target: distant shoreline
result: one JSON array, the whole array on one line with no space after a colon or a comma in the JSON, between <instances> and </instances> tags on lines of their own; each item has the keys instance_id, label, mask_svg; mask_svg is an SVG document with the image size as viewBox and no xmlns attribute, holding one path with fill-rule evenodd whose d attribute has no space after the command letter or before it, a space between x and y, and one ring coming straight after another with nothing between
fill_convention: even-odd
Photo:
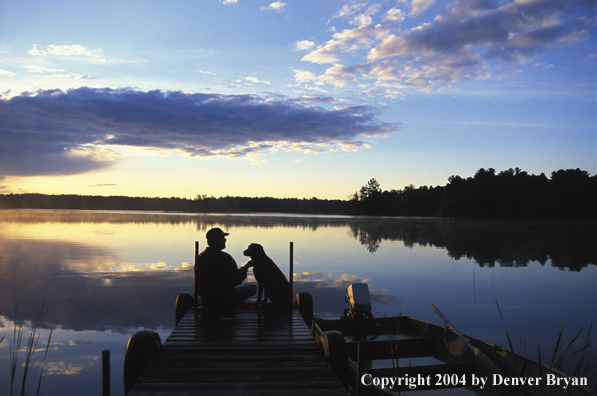
<instances>
[{"instance_id":1,"label":"distant shoreline","mask_svg":"<svg viewBox=\"0 0 597 396\"><path fill-rule=\"evenodd\" d=\"M552 173L549 179L544 175L531 175L517 168L497 173L493 168L478 170L474 177L463 178L453 175L445 186L427 187L408 186L401 190L382 190L377 180L372 179L364 186L345 200L340 199L251 197L211 197L200 195L193 199L181 198L106 196L28 194L0 194L0 209L40 209L103 210L158 212L173 214L203 214L208 213L231 214L262 214L272 213L289 215L353 216L404 218L435 218L549 220L597 221L597 177L579 169L560 170Z\"/></svg>"},{"instance_id":2,"label":"distant shoreline","mask_svg":"<svg viewBox=\"0 0 597 396\"><path fill-rule=\"evenodd\" d=\"M6 194L0 196L0 209L61 209L84 210L112 210L149 211L170 213L285 213L331 215L349 215L349 201L337 200L322 200L315 198L308 199L288 198L275 198L267 197L259 198L237 197L199 197L195 199L179 198L175 197L167 198L153 197L99 196L65 195L28 194Z\"/></svg>"}]
</instances>

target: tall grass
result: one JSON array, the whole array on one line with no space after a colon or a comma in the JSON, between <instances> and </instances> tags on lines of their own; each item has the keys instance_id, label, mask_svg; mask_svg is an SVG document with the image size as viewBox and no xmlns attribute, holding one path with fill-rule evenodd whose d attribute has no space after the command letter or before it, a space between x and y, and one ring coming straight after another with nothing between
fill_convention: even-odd
<instances>
[{"instance_id":1,"label":"tall grass","mask_svg":"<svg viewBox=\"0 0 597 396\"><path fill-rule=\"evenodd\" d=\"M25 396L26 390L27 380L29 376L29 371L33 364L33 356L37 350L41 335L38 331L39 321L45 305L44 301L40 310L35 316L25 340L24 338L25 330L23 323L19 324L17 315L18 309L18 301L15 305L15 314L12 343L9 344L10 374L9 372L10 382L10 396L15 396L17 391L21 396ZM52 336L52 330L50 330L41 366L39 377L37 384L36 395L40 396L42 379L45 364ZM22 369L22 376L20 386L20 392L18 392L17 375L20 366ZM5 335L0 339L0 343L5 341ZM21 357L24 353L24 360L19 364Z\"/></svg>"},{"instance_id":2,"label":"tall grass","mask_svg":"<svg viewBox=\"0 0 597 396\"><path fill-rule=\"evenodd\" d=\"M585 376L589 371L597 367L589 362L585 363L585 354L588 348L592 345L591 338L591 334L593 323L591 321L585 340L580 346L577 342L580 338L585 328L582 326L576 334L566 346L564 346L563 336L565 325L564 319L554 349L549 367L566 373L573 377ZM514 354L514 348L497 300L496 303L498 311L503 323L511 352ZM569 359L578 354L578 360L575 366L568 366ZM526 338L523 343L522 335L521 338L521 346L526 353ZM538 361L541 365L541 351L538 344ZM516 358L514 360L516 367Z\"/></svg>"},{"instance_id":3,"label":"tall grass","mask_svg":"<svg viewBox=\"0 0 597 396\"><path fill-rule=\"evenodd\" d=\"M581 328L568 344L565 348L562 338L562 334L564 329L564 322L562 325L554 351L552 358L551 365L552 367L562 371L567 371L573 376L580 376L586 374L590 369L597 367L588 363L584 364L585 352L591 345L591 336L590 338L593 323L591 321L584 343L579 346L574 346L575 343L579 338L585 328ZM573 367L566 367L565 365L568 358L578 354L580 354L577 364ZM578 348L573 352L572 352L574 348Z\"/></svg>"}]
</instances>

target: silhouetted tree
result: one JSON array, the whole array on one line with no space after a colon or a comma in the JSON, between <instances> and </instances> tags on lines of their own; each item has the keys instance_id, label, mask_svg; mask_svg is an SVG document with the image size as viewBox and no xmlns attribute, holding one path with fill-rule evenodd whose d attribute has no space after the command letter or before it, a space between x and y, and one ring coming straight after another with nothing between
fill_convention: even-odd
<instances>
[{"instance_id":1,"label":"silhouetted tree","mask_svg":"<svg viewBox=\"0 0 597 396\"><path fill-rule=\"evenodd\" d=\"M349 196L347 200L332 200L287 198L279 199L269 197L255 198L229 196L217 198L203 194L197 195L195 199L146 197L15 194L0 195L0 209L23 208L56 209L173 211L213 213L230 212L270 212L293 213L401 216L424 216L507 219L512 218L597 220L597 177L579 169L572 169L553 171L549 180L544 174L530 175L519 168L511 168L498 173L492 168L477 170L473 177L463 178L457 175L450 176L445 186L430 187L424 186L417 188L412 184L401 190L382 190L378 181L372 178L360 189Z\"/></svg>"},{"instance_id":2,"label":"silhouetted tree","mask_svg":"<svg viewBox=\"0 0 597 396\"><path fill-rule=\"evenodd\" d=\"M539 175L530 175L519 168L511 168L498 173L492 168L480 168L473 177L465 178L455 175L450 176L445 186L430 187L424 186L417 188L412 184L401 190L382 191L376 180L372 179L357 192L349 196L351 214L362 215L411 216L470 217L503 219L510 218L542 218L588 220L597 221L597 176L590 176L588 172L578 169L560 170L553 173L550 181L543 173Z\"/></svg>"}]
</instances>

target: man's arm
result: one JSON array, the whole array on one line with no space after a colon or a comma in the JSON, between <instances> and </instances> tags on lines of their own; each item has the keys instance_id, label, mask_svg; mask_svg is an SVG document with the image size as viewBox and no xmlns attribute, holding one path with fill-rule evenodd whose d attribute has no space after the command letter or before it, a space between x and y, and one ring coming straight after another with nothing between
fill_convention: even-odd
<instances>
[{"instance_id":1,"label":"man's arm","mask_svg":"<svg viewBox=\"0 0 597 396\"><path fill-rule=\"evenodd\" d=\"M238 267L234 259L230 255L226 254L227 258L227 263L226 267L231 269L229 275L231 280L234 284L236 286L240 284L247 278L247 274L248 268L246 265L239 268Z\"/></svg>"}]
</instances>

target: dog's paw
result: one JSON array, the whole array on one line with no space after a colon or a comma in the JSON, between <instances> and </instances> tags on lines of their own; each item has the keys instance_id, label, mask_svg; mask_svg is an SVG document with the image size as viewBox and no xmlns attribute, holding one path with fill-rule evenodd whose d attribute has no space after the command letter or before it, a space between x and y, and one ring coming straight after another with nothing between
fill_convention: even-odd
<instances>
[{"instance_id":1,"label":"dog's paw","mask_svg":"<svg viewBox=\"0 0 597 396\"><path fill-rule=\"evenodd\" d=\"M247 262L244 266L244 267L248 269L249 268L254 267L255 263L254 260L251 260Z\"/></svg>"}]
</instances>

